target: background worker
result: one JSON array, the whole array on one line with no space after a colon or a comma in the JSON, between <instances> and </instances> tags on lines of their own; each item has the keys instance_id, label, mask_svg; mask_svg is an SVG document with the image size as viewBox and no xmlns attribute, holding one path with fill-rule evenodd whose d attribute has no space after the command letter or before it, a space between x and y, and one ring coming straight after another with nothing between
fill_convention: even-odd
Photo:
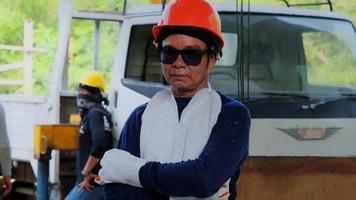
<instances>
[{"instance_id":1,"label":"background worker","mask_svg":"<svg viewBox=\"0 0 356 200\"><path fill-rule=\"evenodd\" d=\"M12 189L11 176L11 152L10 145L7 133L6 120L5 115L5 111L3 106L0 102L0 162L1 174L0 174L3 178L0 181L0 200L5 196L6 196L10 193Z\"/></svg>"},{"instance_id":2,"label":"background worker","mask_svg":"<svg viewBox=\"0 0 356 200\"><path fill-rule=\"evenodd\" d=\"M221 33L220 20L217 11L205 0L178 0L167 6L158 25L153 28L153 33L162 67L164 77L171 86L171 90L163 90L155 94L149 102L135 109L128 119L122 131L117 149L106 152L101 162L100 183L105 183L105 191L106 199L122 200L126 199L145 200L182 199L187 200L198 199L215 200L236 198L236 182L239 176L240 168L248 153L248 145L250 122L250 114L246 107L236 100L215 91L209 87L208 74L221 54L224 43Z\"/></svg>"},{"instance_id":3,"label":"background worker","mask_svg":"<svg viewBox=\"0 0 356 200\"><path fill-rule=\"evenodd\" d=\"M81 78L79 84L79 91L77 97L77 105L79 113L81 117L79 140L79 145L77 155L77 164L76 168L77 174L77 183L65 199L68 200L99 200L104 199L103 192L103 187L97 184L92 179L97 175L100 168L99 162L105 151L111 149L113 145L111 131L112 127L111 114L103 107L102 103L106 101L102 95L105 87L103 76L98 71L90 71Z\"/></svg>"}]
</instances>

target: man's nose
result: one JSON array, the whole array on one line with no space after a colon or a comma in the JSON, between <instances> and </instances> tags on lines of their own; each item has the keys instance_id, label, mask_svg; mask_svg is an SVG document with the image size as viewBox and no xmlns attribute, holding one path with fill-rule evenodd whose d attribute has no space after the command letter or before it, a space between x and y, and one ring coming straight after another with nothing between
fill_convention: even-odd
<instances>
[{"instance_id":1,"label":"man's nose","mask_svg":"<svg viewBox=\"0 0 356 200\"><path fill-rule=\"evenodd\" d=\"M176 59L173 64L174 66L178 68L182 67L186 67L187 66L183 59L182 55L180 54L178 54Z\"/></svg>"}]
</instances>

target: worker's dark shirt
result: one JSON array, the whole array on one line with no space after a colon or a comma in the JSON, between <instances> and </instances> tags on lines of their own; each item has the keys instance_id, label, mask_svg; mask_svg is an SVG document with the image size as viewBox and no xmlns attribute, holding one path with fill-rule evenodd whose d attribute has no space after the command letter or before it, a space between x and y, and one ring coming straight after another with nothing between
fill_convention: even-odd
<instances>
[{"instance_id":1,"label":"worker's dark shirt","mask_svg":"<svg viewBox=\"0 0 356 200\"><path fill-rule=\"evenodd\" d=\"M77 166L76 170L77 176L77 182L80 183L83 179L81 173L89 157L92 156L97 158L101 158L105 152L113 147L111 130L112 126L111 116L109 112L104 109L101 105L95 105L88 110L82 117L80 124L79 145L77 156ZM100 168L100 164L98 163L91 172L97 174Z\"/></svg>"},{"instance_id":2,"label":"worker's dark shirt","mask_svg":"<svg viewBox=\"0 0 356 200\"><path fill-rule=\"evenodd\" d=\"M139 188L128 185L115 183L105 185L105 198L108 200L125 200L129 199L142 200L168 200L170 196L194 196L199 198L206 197L213 195L228 178L231 178L229 187L231 195L228 200L234 200L237 195L236 184L240 171L240 167L246 158L248 153L248 146L250 123L250 115L248 109L238 101L229 97L220 94L222 103L222 108L208 141L201 154L197 159L173 163L148 162L144 166L140 168L139 174L140 182L143 188ZM146 104L135 109L128 119L122 131L117 148L127 151L136 156L140 157L140 141L141 117L147 105ZM176 98L178 111L180 114L185 107L189 102L189 99Z\"/></svg>"}]
</instances>

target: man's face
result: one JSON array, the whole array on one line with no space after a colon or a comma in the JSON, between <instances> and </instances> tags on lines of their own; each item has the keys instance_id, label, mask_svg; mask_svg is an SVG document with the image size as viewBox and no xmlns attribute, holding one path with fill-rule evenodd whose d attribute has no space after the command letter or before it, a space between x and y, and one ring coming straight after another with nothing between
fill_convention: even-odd
<instances>
[{"instance_id":1,"label":"man's face","mask_svg":"<svg viewBox=\"0 0 356 200\"><path fill-rule=\"evenodd\" d=\"M81 88L79 88L78 92L79 94L90 95L90 92L88 90Z\"/></svg>"},{"instance_id":2,"label":"man's face","mask_svg":"<svg viewBox=\"0 0 356 200\"><path fill-rule=\"evenodd\" d=\"M173 94L174 96L183 97L191 97L201 89L208 86L208 75L209 69L213 68L217 58L213 55L209 56L206 52L202 56L201 61L196 65L190 65L185 62L181 54L179 54L175 60L170 64L166 64L162 63L163 74L169 84L171 85ZM207 50L206 44L202 41L196 38L181 34L172 34L162 41L162 49L169 50L167 51L174 50Z\"/></svg>"}]
</instances>

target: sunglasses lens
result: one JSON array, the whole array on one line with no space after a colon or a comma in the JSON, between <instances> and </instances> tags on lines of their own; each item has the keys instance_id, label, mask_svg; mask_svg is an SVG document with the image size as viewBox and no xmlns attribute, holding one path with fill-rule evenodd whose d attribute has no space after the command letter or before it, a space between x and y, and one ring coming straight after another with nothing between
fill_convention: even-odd
<instances>
[{"instance_id":1,"label":"sunglasses lens","mask_svg":"<svg viewBox=\"0 0 356 200\"><path fill-rule=\"evenodd\" d=\"M159 52L159 58L162 63L167 64L172 64L176 59L178 55L178 53L176 49L169 47L163 47Z\"/></svg>"},{"instance_id":2,"label":"sunglasses lens","mask_svg":"<svg viewBox=\"0 0 356 200\"><path fill-rule=\"evenodd\" d=\"M200 64L203 54L201 51L202 50L192 49L184 49L182 55L184 62L188 65L195 66L199 64Z\"/></svg>"},{"instance_id":3,"label":"sunglasses lens","mask_svg":"<svg viewBox=\"0 0 356 200\"><path fill-rule=\"evenodd\" d=\"M159 58L162 63L167 64L171 64L176 61L178 54L182 55L183 61L188 65L195 66L199 64L200 64L202 57L208 51L204 51L197 49L190 49L178 50L174 48L170 47L164 47L161 49L159 49Z\"/></svg>"}]
</instances>

